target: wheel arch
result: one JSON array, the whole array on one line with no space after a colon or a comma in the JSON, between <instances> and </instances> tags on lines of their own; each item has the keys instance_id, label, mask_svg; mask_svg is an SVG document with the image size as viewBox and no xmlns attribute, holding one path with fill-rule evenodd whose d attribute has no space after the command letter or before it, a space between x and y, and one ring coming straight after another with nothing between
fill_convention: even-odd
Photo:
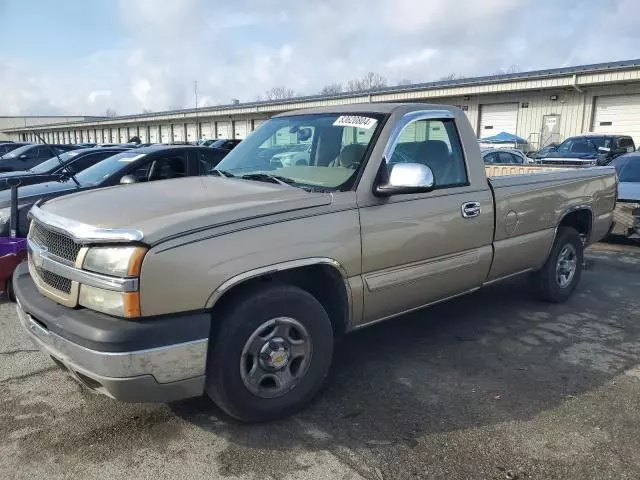
<instances>
[{"instance_id":1,"label":"wheel arch","mask_svg":"<svg viewBox=\"0 0 640 480\"><path fill-rule=\"evenodd\" d=\"M230 304L236 297L249 289L254 288L262 282L279 282L298 286L313 295L321 304L329 316L336 338L346 334L350 323L352 312L352 296L346 271L339 262L331 258L319 257L285 262L254 269L238 274L221 284L211 295L207 301L206 308L212 311L220 311Z\"/></svg>"},{"instance_id":2,"label":"wheel arch","mask_svg":"<svg viewBox=\"0 0 640 480\"><path fill-rule=\"evenodd\" d=\"M580 234L583 239L583 242L586 246L589 242L593 226L593 212L590 205L579 205L569 209L561 216L556 228L554 239L557 235L560 227L570 227L576 230Z\"/></svg>"}]
</instances>

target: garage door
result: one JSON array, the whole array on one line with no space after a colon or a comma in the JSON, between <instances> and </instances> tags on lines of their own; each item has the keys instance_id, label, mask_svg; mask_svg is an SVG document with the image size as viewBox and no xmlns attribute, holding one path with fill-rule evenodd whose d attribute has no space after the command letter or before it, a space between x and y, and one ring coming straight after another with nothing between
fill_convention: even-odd
<instances>
[{"instance_id":1,"label":"garage door","mask_svg":"<svg viewBox=\"0 0 640 480\"><path fill-rule=\"evenodd\" d=\"M160 134L161 132L160 139L160 143L169 143L170 141L170 125L161 125L160 128Z\"/></svg>"},{"instance_id":2,"label":"garage door","mask_svg":"<svg viewBox=\"0 0 640 480\"><path fill-rule=\"evenodd\" d=\"M173 141L184 141L184 128L183 124L174 124L173 127Z\"/></svg>"},{"instance_id":3,"label":"garage door","mask_svg":"<svg viewBox=\"0 0 640 480\"><path fill-rule=\"evenodd\" d=\"M149 127L149 143L158 143L158 128L160 128L156 125Z\"/></svg>"},{"instance_id":4,"label":"garage door","mask_svg":"<svg viewBox=\"0 0 640 480\"><path fill-rule=\"evenodd\" d=\"M480 130L478 134L479 139L495 135L504 132L516 134L518 114L518 103L503 103L499 104L485 104L480 106Z\"/></svg>"},{"instance_id":5,"label":"garage door","mask_svg":"<svg viewBox=\"0 0 640 480\"><path fill-rule=\"evenodd\" d=\"M121 127L120 130L120 143L126 143L128 140L128 129L125 127Z\"/></svg>"},{"instance_id":6,"label":"garage door","mask_svg":"<svg viewBox=\"0 0 640 480\"><path fill-rule=\"evenodd\" d=\"M231 138L231 125L227 122L217 122L217 138L222 138L227 139Z\"/></svg>"},{"instance_id":7,"label":"garage door","mask_svg":"<svg viewBox=\"0 0 640 480\"><path fill-rule=\"evenodd\" d=\"M139 129L139 137L141 141L141 143L148 143L148 127L146 126L140 126Z\"/></svg>"},{"instance_id":8,"label":"garage door","mask_svg":"<svg viewBox=\"0 0 640 480\"><path fill-rule=\"evenodd\" d=\"M247 134L247 124L246 120L242 120L240 121L234 121L234 132L235 136L234 138L238 139L242 139L246 138Z\"/></svg>"},{"instance_id":9,"label":"garage door","mask_svg":"<svg viewBox=\"0 0 640 480\"><path fill-rule=\"evenodd\" d=\"M596 98L593 127L592 130L599 133L620 134L629 135L633 137L636 146L640 146L640 95L634 95L606 96Z\"/></svg>"},{"instance_id":10,"label":"garage door","mask_svg":"<svg viewBox=\"0 0 640 480\"><path fill-rule=\"evenodd\" d=\"M189 142L194 142L199 139L198 138L196 130L196 124L187 124L187 139L185 139Z\"/></svg>"},{"instance_id":11,"label":"garage door","mask_svg":"<svg viewBox=\"0 0 640 480\"><path fill-rule=\"evenodd\" d=\"M201 138L204 140L211 139L213 138L213 134L212 123L210 122L204 122L202 123L201 124Z\"/></svg>"}]
</instances>

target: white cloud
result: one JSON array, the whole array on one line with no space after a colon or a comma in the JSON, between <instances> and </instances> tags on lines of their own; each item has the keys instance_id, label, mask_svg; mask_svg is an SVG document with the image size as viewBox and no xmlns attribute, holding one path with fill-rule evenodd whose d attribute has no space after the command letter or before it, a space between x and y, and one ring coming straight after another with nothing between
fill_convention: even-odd
<instances>
[{"instance_id":1,"label":"white cloud","mask_svg":"<svg viewBox=\"0 0 640 480\"><path fill-rule=\"evenodd\" d=\"M187 0L163 2L160 9L156 0L120 0L117 9L123 40L83 58L63 59L57 67L30 64L0 53L0 114L39 113L100 114L110 107L122 114L194 106L194 81L198 80L199 106L226 103L235 98L250 102L273 86L286 85L302 95L318 92L325 84L343 82L368 71L379 72L392 83L406 77L416 82L433 80L452 73L468 75L487 74L516 65L525 70L636 57L640 33L636 26L640 13L640 3L635 0L613 0L583 4L568 0L491 0L462 2L447 0L369 0L363 3L334 0L283 3L275 0ZM615 32L615 48L612 48L611 32ZM71 34L63 29L54 34Z\"/></svg>"}]
</instances>

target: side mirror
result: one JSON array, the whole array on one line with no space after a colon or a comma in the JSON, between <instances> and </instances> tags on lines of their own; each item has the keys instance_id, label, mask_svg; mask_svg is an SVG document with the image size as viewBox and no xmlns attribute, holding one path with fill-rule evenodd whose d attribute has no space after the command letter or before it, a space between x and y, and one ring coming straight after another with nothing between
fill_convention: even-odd
<instances>
[{"instance_id":1,"label":"side mirror","mask_svg":"<svg viewBox=\"0 0 640 480\"><path fill-rule=\"evenodd\" d=\"M374 192L376 196L388 196L400 194L425 193L433 190L435 183L432 170L428 166L417 163L401 163L393 166L390 174L388 183L377 186Z\"/></svg>"},{"instance_id":2,"label":"side mirror","mask_svg":"<svg viewBox=\"0 0 640 480\"><path fill-rule=\"evenodd\" d=\"M120 180L120 184L129 184L138 183L138 181L136 177L132 175L124 175Z\"/></svg>"},{"instance_id":3,"label":"side mirror","mask_svg":"<svg viewBox=\"0 0 640 480\"><path fill-rule=\"evenodd\" d=\"M611 152L611 149L606 147L598 147L598 153L605 154L607 154Z\"/></svg>"},{"instance_id":4,"label":"side mirror","mask_svg":"<svg viewBox=\"0 0 640 480\"><path fill-rule=\"evenodd\" d=\"M27 154L21 154L18 158L21 160L25 160L29 158Z\"/></svg>"}]
</instances>

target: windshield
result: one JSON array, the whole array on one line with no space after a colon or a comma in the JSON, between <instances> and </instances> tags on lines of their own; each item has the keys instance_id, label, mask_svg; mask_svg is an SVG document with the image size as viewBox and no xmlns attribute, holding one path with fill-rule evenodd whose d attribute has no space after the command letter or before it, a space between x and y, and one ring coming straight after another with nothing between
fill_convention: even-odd
<instances>
[{"instance_id":1,"label":"windshield","mask_svg":"<svg viewBox=\"0 0 640 480\"><path fill-rule=\"evenodd\" d=\"M13 158L17 157L22 154L34 147L34 145L26 145L21 147L20 147L11 151L10 152L3 155L3 158Z\"/></svg>"},{"instance_id":2,"label":"windshield","mask_svg":"<svg viewBox=\"0 0 640 480\"><path fill-rule=\"evenodd\" d=\"M640 157L635 156L627 158L621 157L613 162L620 182L640 182Z\"/></svg>"},{"instance_id":3,"label":"windshield","mask_svg":"<svg viewBox=\"0 0 640 480\"><path fill-rule=\"evenodd\" d=\"M340 189L349 188L361 167L367 150L381 124L382 116L378 114L359 114L350 115L346 114L325 114L290 116L270 119L241 142L219 164L215 169L237 176L267 173L285 179L294 186L315 187L326 189Z\"/></svg>"},{"instance_id":4,"label":"windshield","mask_svg":"<svg viewBox=\"0 0 640 480\"><path fill-rule=\"evenodd\" d=\"M48 173L54 170L60 166L60 162L55 156L33 167L29 171L34 173L41 174ZM77 150L75 151L71 151L60 154L59 155L60 160L64 163L66 163L71 159L76 156L81 152Z\"/></svg>"},{"instance_id":5,"label":"windshield","mask_svg":"<svg viewBox=\"0 0 640 480\"><path fill-rule=\"evenodd\" d=\"M134 150L132 151L127 151L113 155L79 173L75 176L79 183L85 186L97 186L112 175L122 170L129 163L144 157L147 153L140 153Z\"/></svg>"},{"instance_id":6,"label":"windshield","mask_svg":"<svg viewBox=\"0 0 640 480\"><path fill-rule=\"evenodd\" d=\"M592 137L572 137L567 139L558 146L555 152L566 153L576 153L589 154L598 153L598 148L602 147L611 148L611 139L607 137L602 137L594 136Z\"/></svg>"}]
</instances>

